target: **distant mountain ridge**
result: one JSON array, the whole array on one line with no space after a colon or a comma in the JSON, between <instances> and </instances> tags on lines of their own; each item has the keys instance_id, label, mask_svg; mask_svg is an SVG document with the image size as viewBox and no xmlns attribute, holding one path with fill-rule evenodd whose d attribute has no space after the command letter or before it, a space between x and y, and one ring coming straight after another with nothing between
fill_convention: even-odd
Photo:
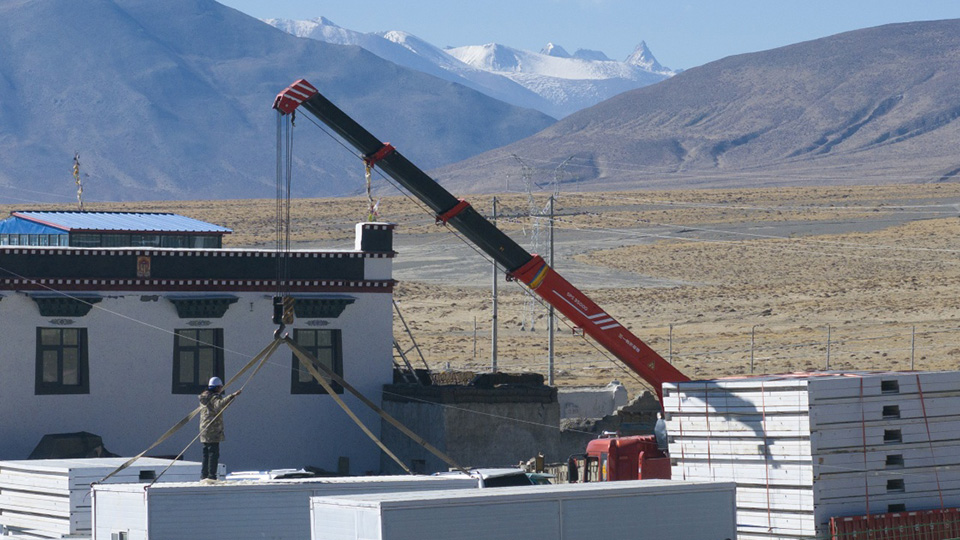
<instances>
[{"instance_id":1,"label":"distant mountain ridge","mask_svg":"<svg viewBox=\"0 0 960 540\"><path fill-rule=\"evenodd\" d=\"M512 81L463 64L436 47L400 31L377 33L362 33L342 28L325 18L306 20L264 19L265 23L296 36L334 44L353 45L359 46L388 61L452 82L458 83L505 102L519 106L543 111L550 106L544 98Z\"/></svg>"},{"instance_id":2,"label":"distant mountain ridge","mask_svg":"<svg viewBox=\"0 0 960 540\"><path fill-rule=\"evenodd\" d=\"M374 33L360 33L342 28L324 17L308 20L264 19L267 23L294 35L332 43L358 45L392 62L459 83L514 105L533 108L555 117L560 118L609 98L619 93L661 81L675 73L660 65L644 43L624 62L613 61L600 51L580 50L571 55L561 46L549 43L538 54L494 43L484 45L440 49L411 34L397 30Z\"/></svg>"},{"instance_id":3,"label":"distant mountain ridge","mask_svg":"<svg viewBox=\"0 0 960 540\"><path fill-rule=\"evenodd\" d=\"M534 136L434 172L453 190L494 191L501 189L503 176L519 174L513 154L537 163L538 183L548 183L561 174L567 189L616 189L931 182L960 180L960 120L960 72L956 69L960 48L960 19L887 25L855 31L761 52L728 57L684 72L658 84L627 92L567 117Z\"/></svg>"},{"instance_id":4,"label":"distant mountain ridge","mask_svg":"<svg viewBox=\"0 0 960 540\"><path fill-rule=\"evenodd\" d=\"M79 151L85 200L225 199L274 196L276 175L276 114L270 107L276 94L298 78L306 78L374 133L389 133L391 142L425 169L453 162L532 134L553 123L554 119L533 110L511 106L474 90L388 62L362 48L299 39L212 0L84 0L10 0L0 6L0 203L69 202L76 200L71 170L73 154ZM307 121L298 122L294 196L309 197L354 194L363 190L362 169L356 156L331 141Z\"/></svg>"}]
</instances>

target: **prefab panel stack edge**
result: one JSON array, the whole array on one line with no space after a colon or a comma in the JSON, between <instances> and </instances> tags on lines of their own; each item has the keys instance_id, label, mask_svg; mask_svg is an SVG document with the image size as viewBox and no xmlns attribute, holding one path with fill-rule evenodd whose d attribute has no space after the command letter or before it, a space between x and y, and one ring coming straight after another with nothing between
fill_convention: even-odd
<instances>
[{"instance_id":1,"label":"prefab panel stack edge","mask_svg":"<svg viewBox=\"0 0 960 540\"><path fill-rule=\"evenodd\" d=\"M44 538L56 538L91 535L91 484L99 481L125 462L128 458L91 458L87 459L59 459L0 461L0 524L8 534ZM126 483L149 482L170 465L169 470L161 477L161 481L183 481L197 479L200 474L200 463L179 461L172 464L169 460L144 458L109 479L107 483Z\"/></svg>"},{"instance_id":2,"label":"prefab panel stack edge","mask_svg":"<svg viewBox=\"0 0 960 540\"><path fill-rule=\"evenodd\" d=\"M733 537L735 533L734 485L730 483L644 480L636 481L529 486L435 492L381 494L356 497L314 497L310 499L311 535L312 540L411 540L434 539L455 540L557 540L595 540L599 538L650 538L678 540L714 540Z\"/></svg>"},{"instance_id":3,"label":"prefab panel stack edge","mask_svg":"<svg viewBox=\"0 0 960 540\"><path fill-rule=\"evenodd\" d=\"M302 540L310 536L309 498L318 495L355 495L373 493L473 488L478 491L477 480L469 477L411 476L368 476L220 482L215 484L175 483L144 485L98 485L93 488L94 540L109 540L123 533L127 540L202 538L206 540L235 540L239 538L268 538L272 540Z\"/></svg>"},{"instance_id":4,"label":"prefab panel stack edge","mask_svg":"<svg viewBox=\"0 0 960 540\"><path fill-rule=\"evenodd\" d=\"M825 372L673 383L663 385L673 479L731 481L737 484L738 539L742 540L828 538L830 517L960 507L960 372Z\"/></svg>"}]
</instances>

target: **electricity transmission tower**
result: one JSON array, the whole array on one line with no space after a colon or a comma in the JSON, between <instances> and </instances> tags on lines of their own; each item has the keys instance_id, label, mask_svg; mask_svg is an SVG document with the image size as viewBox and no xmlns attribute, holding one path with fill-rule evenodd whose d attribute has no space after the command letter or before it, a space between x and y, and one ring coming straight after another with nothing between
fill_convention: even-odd
<instances>
[{"instance_id":1,"label":"electricity transmission tower","mask_svg":"<svg viewBox=\"0 0 960 540\"><path fill-rule=\"evenodd\" d=\"M534 191L537 187L533 180L534 169L514 153L513 156L521 166L521 174L527 194L528 214L531 221L530 246L530 252L537 254L542 254L545 248L542 234L544 217L549 215L550 209L549 201L545 206L540 206L534 198ZM538 312L542 307L540 303L532 294L528 293L521 318L521 330L536 332L536 320ZM552 185L554 192L554 199L559 192L559 183L562 178L563 168L570 159L570 157L557 168Z\"/></svg>"},{"instance_id":2,"label":"electricity transmission tower","mask_svg":"<svg viewBox=\"0 0 960 540\"><path fill-rule=\"evenodd\" d=\"M565 175L565 170L568 163L573 159L574 155L571 155L559 164L554 172L553 186L552 184L554 198L559 198L560 187Z\"/></svg>"}]
</instances>

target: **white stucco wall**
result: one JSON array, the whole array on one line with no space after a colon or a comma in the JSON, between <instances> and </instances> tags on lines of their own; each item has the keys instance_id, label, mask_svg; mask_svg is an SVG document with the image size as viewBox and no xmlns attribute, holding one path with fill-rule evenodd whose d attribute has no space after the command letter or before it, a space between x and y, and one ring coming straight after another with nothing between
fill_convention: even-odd
<instances>
[{"instance_id":1,"label":"white stucco wall","mask_svg":"<svg viewBox=\"0 0 960 540\"><path fill-rule=\"evenodd\" d=\"M558 398L561 418L600 418L612 414L619 408L628 403L628 393L625 387L617 381L613 381L604 387L558 387Z\"/></svg>"},{"instance_id":2,"label":"white stucco wall","mask_svg":"<svg viewBox=\"0 0 960 540\"><path fill-rule=\"evenodd\" d=\"M189 326L194 319L181 319L163 293L100 293L105 298L84 317L41 317L35 302L24 293L4 291L0 309L0 459L25 459L45 433L88 431L102 436L107 450L125 456L136 455L198 405L196 395L172 395L174 328L224 328L226 378L230 378L273 339L272 308L270 294L245 292L231 293L239 298L221 319L209 319L209 326ZM226 413L226 440L221 446L221 461L231 470L316 466L336 471L338 456L350 456L351 474L379 470L379 450L328 396L290 394L291 353L284 346L268 362ZM312 319L324 326L311 326L308 320L297 320L287 331L297 328L341 329L342 333L344 378L378 404L382 387L392 379L392 318L391 293L345 293L357 299L336 319ZM59 326L88 328L90 393L81 395L35 395L36 357L36 328ZM149 455L177 454L198 432L197 419ZM379 418L346 392L343 398L373 432L379 434ZM200 445L196 442L184 457L200 461ZM54 324L53 319L71 319L73 324Z\"/></svg>"},{"instance_id":3,"label":"white stucco wall","mask_svg":"<svg viewBox=\"0 0 960 540\"><path fill-rule=\"evenodd\" d=\"M379 259L369 259L365 260L364 273L364 278L369 280L392 279L392 270L393 258L381 258Z\"/></svg>"}]
</instances>

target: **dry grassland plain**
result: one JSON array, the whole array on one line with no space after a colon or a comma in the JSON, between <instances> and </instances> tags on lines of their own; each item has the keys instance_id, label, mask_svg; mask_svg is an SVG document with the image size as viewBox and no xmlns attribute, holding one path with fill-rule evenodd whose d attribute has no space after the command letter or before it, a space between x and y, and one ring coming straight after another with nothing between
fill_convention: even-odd
<instances>
[{"instance_id":1,"label":"dry grassland plain","mask_svg":"<svg viewBox=\"0 0 960 540\"><path fill-rule=\"evenodd\" d=\"M702 379L751 373L774 373L815 370L924 370L957 369L960 362L960 184L943 184L614 193L559 193L553 218L557 270L692 379ZM383 198L380 219L398 224L395 298L430 368L484 371L491 369L491 265L455 234L435 225L432 215L405 196ZM500 273L498 363L499 370L548 373L547 310L531 301L520 285L505 282ZM230 227L227 247L275 247L276 203L268 200L85 204L87 210L171 211ZM367 201L361 198L293 200L291 211L291 240L294 248L352 249L355 223L365 220ZM554 374L557 385L596 385L619 379L633 395L645 389L644 383L591 341L577 335L561 320L555 337ZM499 224L531 252L536 226L521 214L546 206L547 195L510 194L498 196ZM547 254L550 220L539 220L540 254ZM482 214L490 214L492 195L467 197ZM395 317L395 334L405 347L410 345Z\"/></svg>"}]
</instances>

